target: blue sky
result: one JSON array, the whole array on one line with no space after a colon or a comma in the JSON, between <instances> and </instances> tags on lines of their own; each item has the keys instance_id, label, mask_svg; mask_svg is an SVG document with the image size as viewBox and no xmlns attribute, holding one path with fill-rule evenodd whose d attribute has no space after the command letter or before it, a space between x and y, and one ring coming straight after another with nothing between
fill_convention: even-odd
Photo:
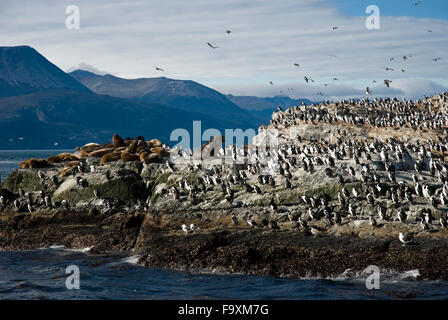
<instances>
[{"instance_id":1,"label":"blue sky","mask_svg":"<svg viewBox=\"0 0 448 320\"><path fill-rule=\"evenodd\" d=\"M405 16L419 18L428 18L448 20L448 0L422 0L417 6L413 6L416 1L408 0L333 0L332 3L344 14L350 16L357 16L362 15L366 7L372 4L377 5L381 10L381 14L387 16L400 17Z\"/></svg>"},{"instance_id":2,"label":"blue sky","mask_svg":"<svg viewBox=\"0 0 448 320\"><path fill-rule=\"evenodd\" d=\"M418 6L413 6L414 1L402 0L283 0L279 1L249 0L112 0L1 0L0 5L0 45L31 45L63 70L72 70L77 67L127 78L152 77L164 76L169 78L194 80L225 93L263 96L286 95L313 100L330 99L341 99L364 96L365 89L368 85L375 96L391 96L415 98L448 90L448 79L446 73L448 69L448 0L422 0ZM379 30L368 30L365 25L367 5L378 5L381 15L381 26ZM80 9L80 30L68 30L65 26L66 15L65 10L68 5L77 5ZM385 79L393 81L389 89L382 83ZM307 84L304 80L305 75L315 81ZM220 48L216 49L209 48L207 41ZM156 66L166 71L157 71Z\"/></svg>"}]
</instances>

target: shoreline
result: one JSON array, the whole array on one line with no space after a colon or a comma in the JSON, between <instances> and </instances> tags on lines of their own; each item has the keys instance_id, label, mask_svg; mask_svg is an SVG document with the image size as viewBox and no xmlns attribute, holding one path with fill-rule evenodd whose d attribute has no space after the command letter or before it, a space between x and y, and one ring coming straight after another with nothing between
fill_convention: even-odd
<instances>
[{"instance_id":1,"label":"shoreline","mask_svg":"<svg viewBox=\"0 0 448 320\"><path fill-rule=\"evenodd\" d=\"M79 249L93 246L89 253L98 254L117 253L130 253L134 256L139 256L138 263L142 266L189 272L204 271L235 274L289 278L337 278L348 271L354 274L361 274L368 265L377 265L380 269L402 273L417 269L420 274L416 280L448 280L448 239L439 239L423 237L416 238L416 244L403 247L396 238L362 238L351 236L331 236L325 235L317 237L307 234L302 230L283 230L277 231L264 228L252 228L212 227L193 234L184 234L177 229L155 230L154 220L169 218L167 214L147 215L120 215L110 216L86 214L81 212L66 212L62 221L54 212L51 216L45 213L32 216L18 213L0 213L2 228L0 234L1 250L7 251L22 250L31 250L63 244L64 248Z\"/></svg>"}]
</instances>

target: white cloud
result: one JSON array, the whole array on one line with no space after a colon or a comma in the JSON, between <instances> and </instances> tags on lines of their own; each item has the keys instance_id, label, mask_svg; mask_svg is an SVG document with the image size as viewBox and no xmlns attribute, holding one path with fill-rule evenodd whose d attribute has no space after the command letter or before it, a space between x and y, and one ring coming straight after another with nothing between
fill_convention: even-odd
<instances>
[{"instance_id":1,"label":"white cloud","mask_svg":"<svg viewBox=\"0 0 448 320\"><path fill-rule=\"evenodd\" d=\"M69 73L76 70L82 70L86 71L99 75L104 75L108 74L108 72L100 70L97 68L88 64L84 63L79 63L78 65L71 67L66 70L67 73Z\"/></svg>"},{"instance_id":2,"label":"white cloud","mask_svg":"<svg viewBox=\"0 0 448 320\"><path fill-rule=\"evenodd\" d=\"M162 67L166 72L162 74L168 77L194 80L223 91L232 89L234 94L255 95L271 95L289 87L296 88L294 92L316 99L316 93L321 91L331 97L344 97L363 93L366 86L372 86L374 80L381 85L384 79L392 79L392 88L373 87L374 93L416 96L447 86L446 75L448 61L446 35L448 31L448 21L442 20L381 16L381 30L367 30L364 23L366 16L362 11L358 17L347 17L336 9L331 0L289 0L275 1L253 0L188 0L153 1L133 0L124 1L112 0L41 0L31 1L19 0L1 4L0 17L3 45L30 44L64 70L83 61L119 76L128 78L161 76L153 66ZM81 13L81 30L65 29L65 6L77 3ZM318 86L304 86L303 75L312 77ZM206 41L220 47L215 50L208 48ZM267 84L270 79L275 83L274 89ZM397 70L392 72L384 70L386 66ZM400 57L410 54L412 58L405 60ZM228 29L234 31L229 36L224 31ZM437 57L445 58L437 62L431 60ZM299 63L301 68L294 67L292 63ZM332 26L340 26L337 30L332 31ZM329 87L321 87L322 83L328 83ZM337 82L332 81L333 76L339 78ZM426 87L417 83L427 83Z\"/></svg>"}]
</instances>

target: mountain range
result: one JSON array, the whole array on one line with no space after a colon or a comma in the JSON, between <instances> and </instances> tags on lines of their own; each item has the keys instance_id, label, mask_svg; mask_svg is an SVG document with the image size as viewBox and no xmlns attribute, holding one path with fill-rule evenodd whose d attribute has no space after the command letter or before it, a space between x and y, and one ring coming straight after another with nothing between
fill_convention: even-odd
<instances>
[{"instance_id":1,"label":"mountain range","mask_svg":"<svg viewBox=\"0 0 448 320\"><path fill-rule=\"evenodd\" d=\"M217 91L190 80L176 80L163 77L157 78L125 79L108 74L103 76L81 70L77 70L67 74L49 61L34 49L28 46L0 47L0 149L30 149L71 148L91 142L107 142L115 132L124 137L142 135L149 139L157 137L170 145L170 133L177 128L183 128L191 133L193 120L201 120L201 129L216 128L222 132L226 128L256 129L260 125L269 121L272 111L280 104L289 103L288 97L265 98L226 96Z\"/></svg>"}]
</instances>

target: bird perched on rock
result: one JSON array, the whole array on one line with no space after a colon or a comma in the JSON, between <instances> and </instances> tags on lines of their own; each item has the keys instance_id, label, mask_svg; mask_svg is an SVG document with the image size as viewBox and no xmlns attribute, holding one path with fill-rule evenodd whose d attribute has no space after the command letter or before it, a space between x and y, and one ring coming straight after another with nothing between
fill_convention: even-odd
<instances>
[{"instance_id":1,"label":"bird perched on rock","mask_svg":"<svg viewBox=\"0 0 448 320\"><path fill-rule=\"evenodd\" d=\"M403 247L404 246L413 242L413 236L410 234L404 234L400 232L399 235L399 241L403 243Z\"/></svg>"}]
</instances>

